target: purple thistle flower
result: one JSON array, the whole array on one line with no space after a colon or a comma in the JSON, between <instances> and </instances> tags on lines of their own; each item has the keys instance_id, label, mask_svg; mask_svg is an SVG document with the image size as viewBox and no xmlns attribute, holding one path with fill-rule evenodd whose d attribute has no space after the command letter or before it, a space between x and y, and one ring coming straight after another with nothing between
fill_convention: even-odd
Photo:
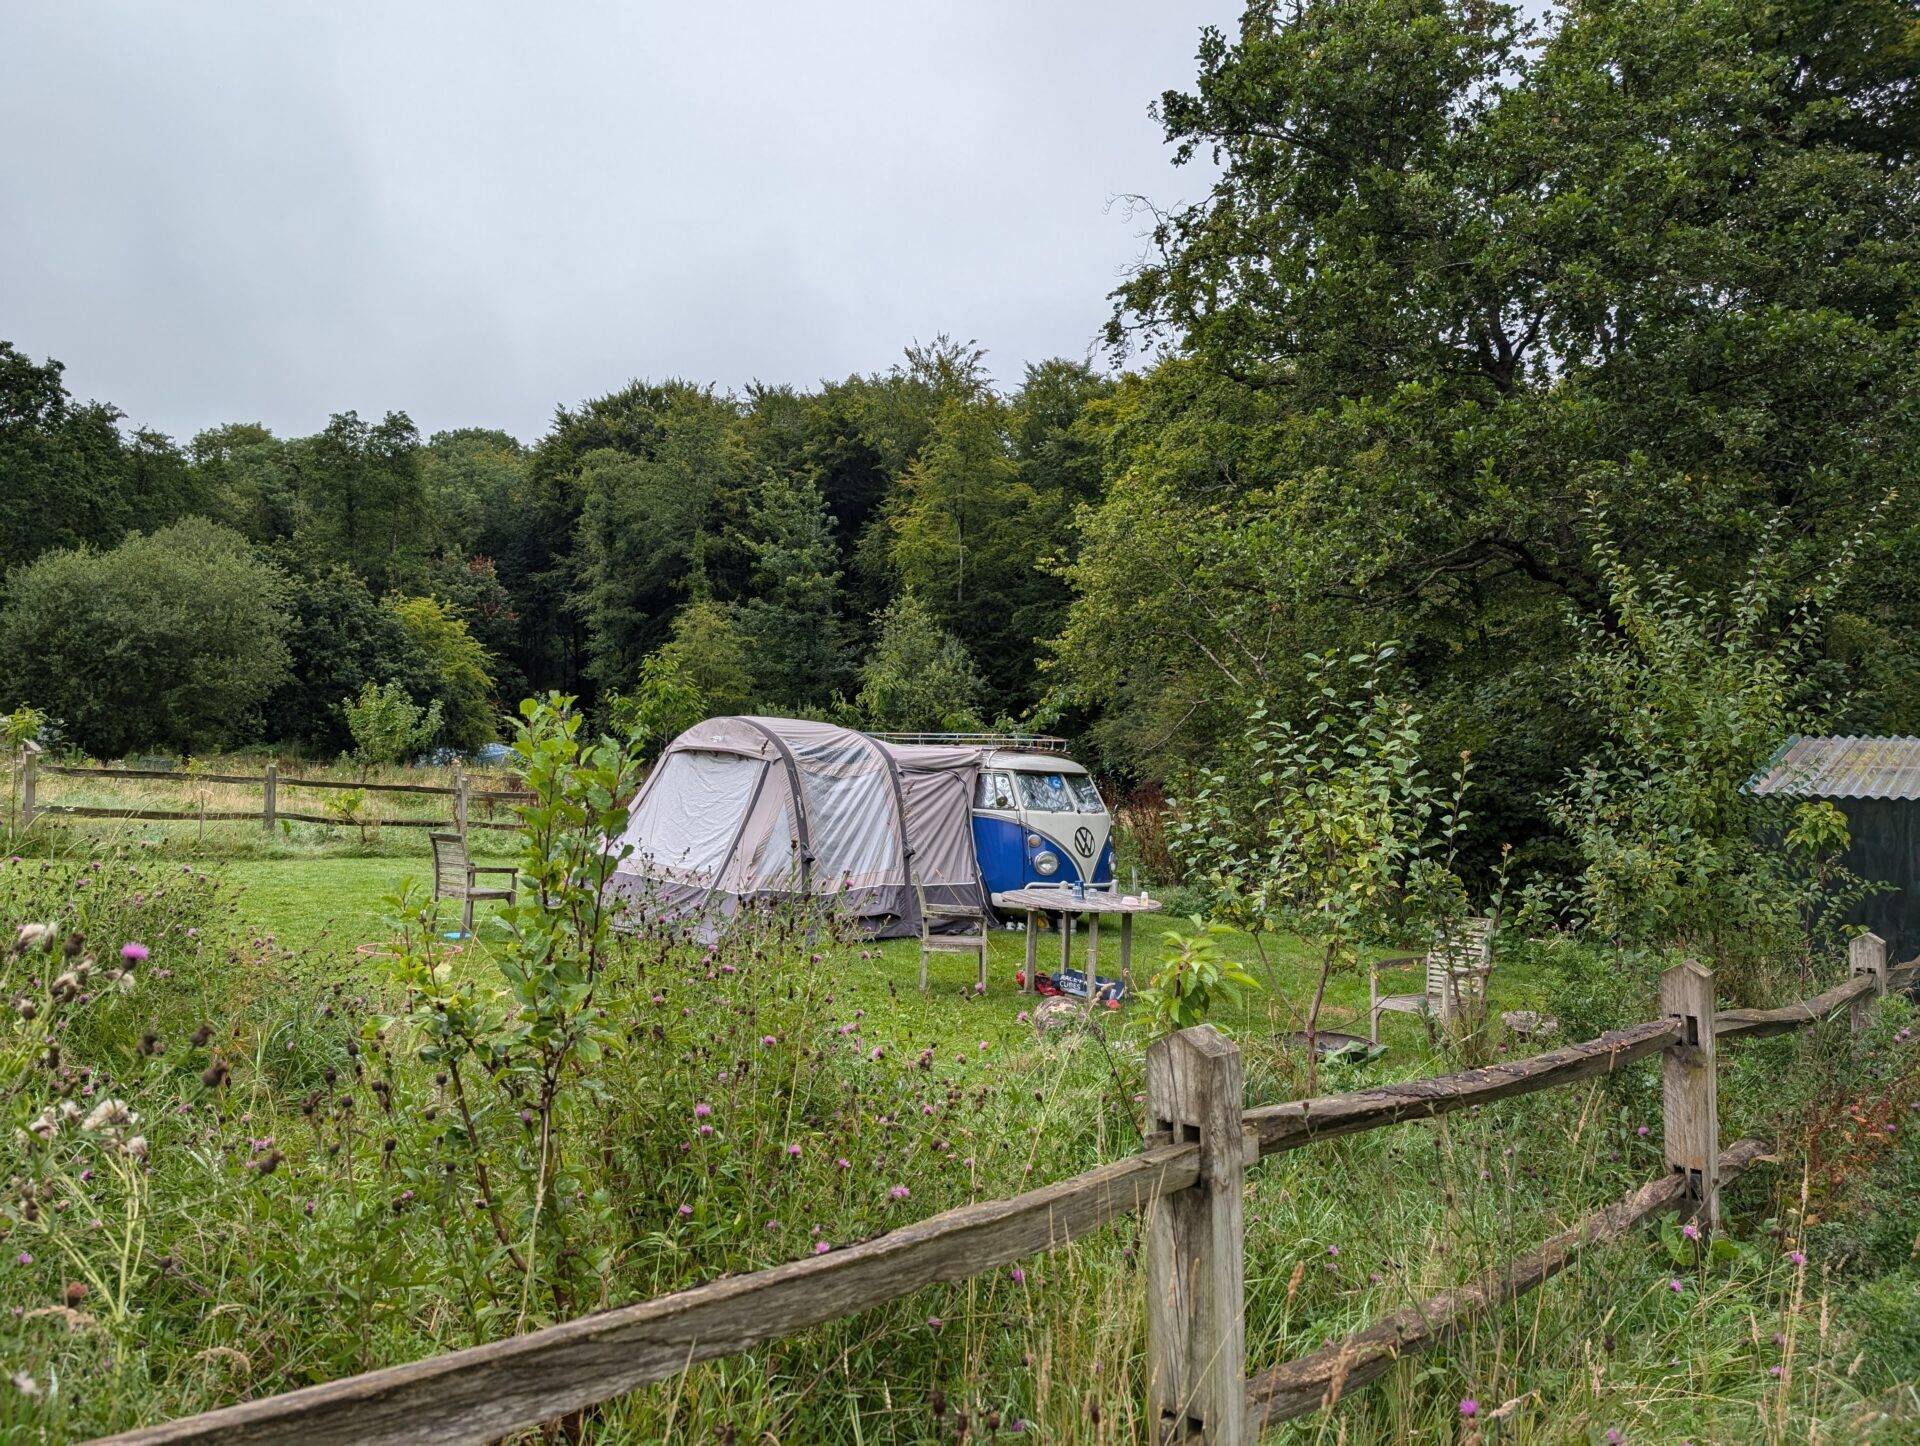
<instances>
[{"instance_id":1,"label":"purple thistle flower","mask_svg":"<svg viewBox=\"0 0 1920 1446\"><path fill-rule=\"evenodd\" d=\"M1459 1411L1461 1416L1466 1419L1472 1419L1477 1416L1479 1409L1479 1404L1475 1398L1467 1397L1461 1400L1459 1404Z\"/></svg>"},{"instance_id":2,"label":"purple thistle flower","mask_svg":"<svg viewBox=\"0 0 1920 1446\"><path fill-rule=\"evenodd\" d=\"M831 1248L830 1244L824 1240L820 1240L815 1243L814 1250L814 1254L824 1254L829 1252Z\"/></svg>"},{"instance_id":3,"label":"purple thistle flower","mask_svg":"<svg viewBox=\"0 0 1920 1446\"><path fill-rule=\"evenodd\" d=\"M910 1189L903 1184L896 1184L890 1188L889 1193L890 1197L895 1200L903 1200L910 1197Z\"/></svg>"},{"instance_id":4,"label":"purple thistle flower","mask_svg":"<svg viewBox=\"0 0 1920 1446\"><path fill-rule=\"evenodd\" d=\"M129 941L122 946L120 952L122 958L131 962L139 962L147 960L149 956L149 950L143 943Z\"/></svg>"},{"instance_id":5,"label":"purple thistle flower","mask_svg":"<svg viewBox=\"0 0 1920 1446\"><path fill-rule=\"evenodd\" d=\"M1697 1241L1700 1237L1700 1231L1696 1224L1689 1222L1682 1227L1682 1233L1685 1238L1691 1241Z\"/></svg>"},{"instance_id":6,"label":"purple thistle flower","mask_svg":"<svg viewBox=\"0 0 1920 1446\"><path fill-rule=\"evenodd\" d=\"M712 1111L710 1104L702 1102L696 1104L694 1110L696 1118L705 1118L711 1115Z\"/></svg>"},{"instance_id":7,"label":"purple thistle flower","mask_svg":"<svg viewBox=\"0 0 1920 1446\"><path fill-rule=\"evenodd\" d=\"M1023 1268L1016 1266L1010 1270L1010 1277L1015 1284L1020 1285L1024 1285L1026 1278Z\"/></svg>"},{"instance_id":8,"label":"purple thistle flower","mask_svg":"<svg viewBox=\"0 0 1920 1446\"><path fill-rule=\"evenodd\" d=\"M1676 1294L1684 1292L1684 1284L1680 1279L1676 1278L1669 1281L1669 1289Z\"/></svg>"},{"instance_id":9,"label":"purple thistle flower","mask_svg":"<svg viewBox=\"0 0 1920 1446\"><path fill-rule=\"evenodd\" d=\"M1805 1253L1797 1249L1789 1252L1788 1259L1794 1267L1803 1267L1808 1262Z\"/></svg>"},{"instance_id":10,"label":"purple thistle flower","mask_svg":"<svg viewBox=\"0 0 1920 1446\"><path fill-rule=\"evenodd\" d=\"M681 1203L678 1208L678 1213L683 1217L690 1217L693 1213L693 1205L686 1203Z\"/></svg>"}]
</instances>

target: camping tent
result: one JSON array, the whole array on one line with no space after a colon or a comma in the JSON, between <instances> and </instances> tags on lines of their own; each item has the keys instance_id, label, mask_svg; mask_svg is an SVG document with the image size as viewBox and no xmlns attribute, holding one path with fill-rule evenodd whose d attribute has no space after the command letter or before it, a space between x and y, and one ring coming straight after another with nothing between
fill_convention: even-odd
<instances>
[{"instance_id":1,"label":"camping tent","mask_svg":"<svg viewBox=\"0 0 1920 1446\"><path fill-rule=\"evenodd\" d=\"M804 896L825 900L879 937L915 935L921 922L915 880L931 904L987 904L973 848L970 807L983 752L976 748L888 744L849 729L811 721L756 717L719 717L691 727L668 746L632 804L620 844L632 847L609 885L643 912L726 919L748 901Z\"/></svg>"}]
</instances>

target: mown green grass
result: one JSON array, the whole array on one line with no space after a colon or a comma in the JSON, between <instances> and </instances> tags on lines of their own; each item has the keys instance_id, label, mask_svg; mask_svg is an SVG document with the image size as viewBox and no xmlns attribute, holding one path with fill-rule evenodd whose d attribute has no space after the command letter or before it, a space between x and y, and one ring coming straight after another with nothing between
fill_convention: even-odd
<instances>
[{"instance_id":1,"label":"mown green grass","mask_svg":"<svg viewBox=\"0 0 1920 1446\"><path fill-rule=\"evenodd\" d=\"M843 1003L866 1011L873 1031L899 1046L1012 1040L1028 1031L1020 1016L1038 1003L1015 979L1025 966L1025 931L1001 928L990 933L988 991L977 997L973 956L939 951L930 956L928 993L918 989L919 948L916 939L879 940L857 951L837 992ZM239 890L243 914L259 932L294 950L323 950L374 968L356 949L390 938L388 898L410 881L423 890L432 889L431 857L320 857L227 862L222 872ZM1299 1029L1314 989L1316 962L1304 942L1292 937L1253 939L1235 933L1225 948L1267 986L1227 1002L1217 1016L1228 1026ZM1145 980L1166 961L1169 934L1193 928L1190 920L1162 913L1139 917L1134 928L1133 969L1137 983ZM1321 1028L1365 1034L1368 991L1364 974L1340 974L1329 985ZM1537 1003L1542 983L1537 968L1517 963L1495 975L1491 996L1498 1010ZM1382 1033L1400 1059L1428 1056L1426 1030L1412 1015L1384 1016ZM1118 925L1111 921L1100 931L1100 976L1117 977L1120 963ZM1059 934L1049 927L1037 940L1039 971L1052 973L1059 964ZM1384 976L1401 992L1420 987L1417 969ZM477 955L484 952L490 904L477 905ZM1077 968L1086 965L1087 933L1083 924L1076 930L1073 958ZM1137 1003L1117 1012L1131 1019L1141 1013Z\"/></svg>"}]
</instances>

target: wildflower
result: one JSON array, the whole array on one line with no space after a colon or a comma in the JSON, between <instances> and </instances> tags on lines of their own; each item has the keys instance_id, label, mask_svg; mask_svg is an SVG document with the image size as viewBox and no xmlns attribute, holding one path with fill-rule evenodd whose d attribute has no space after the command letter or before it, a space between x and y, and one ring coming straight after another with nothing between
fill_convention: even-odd
<instances>
[{"instance_id":1,"label":"wildflower","mask_svg":"<svg viewBox=\"0 0 1920 1446\"><path fill-rule=\"evenodd\" d=\"M870 1058L875 1061L881 1060L884 1056L884 1052L883 1048L879 1046L874 1046L870 1053Z\"/></svg>"},{"instance_id":2,"label":"wildflower","mask_svg":"<svg viewBox=\"0 0 1920 1446\"><path fill-rule=\"evenodd\" d=\"M138 942L130 941L123 944L120 950L120 956L130 963L137 963L147 961L150 952L147 946Z\"/></svg>"},{"instance_id":3,"label":"wildflower","mask_svg":"<svg viewBox=\"0 0 1920 1446\"><path fill-rule=\"evenodd\" d=\"M1769 1368L1769 1374L1776 1378L1783 1376L1783 1370L1782 1366L1775 1364Z\"/></svg>"},{"instance_id":4,"label":"wildflower","mask_svg":"<svg viewBox=\"0 0 1920 1446\"><path fill-rule=\"evenodd\" d=\"M766 1230L770 1232L777 1232L780 1228L780 1222L775 1219L769 1219L765 1225Z\"/></svg>"},{"instance_id":5,"label":"wildflower","mask_svg":"<svg viewBox=\"0 0 1920 1446\"><path fill-rule=\"evenodd\" d=\"M38 1115L27 1127L29 1131L43 1141L50 1141L59 1132L60 1124L53 1107L49 1106Z\"/></svg>"},{"instance_id":6,"label":"wildflower","mask_svg":"<svg viewBox=\"0 0 1920 1446\"><path fill-rule=\"evenodd\" d=\"M693 1213L693 1208L691 1204L683 1203L678 1206L678 1212L683 1218L690 1217Z\"/></svg>"},{"instance_id":7,"label":"wildflower","mask_svg":"<svg viewBox=\"0 0 1920 1446\"><path fill-rule=\"evenodd\" d=\"M1685 1238L1691 1241L1697 1241L1700 1237L1700 1232L1696 1224L1689 1222L1682 1227L1682 1233Z\"/></svg>"},{"instance_id":8,"label":"wildflower","mask_svg":"<svg viewBox=\"0 0 1920 1446\"><path fill-rule=\"evenodd\" d=\"M712 1136L714 1132L714 1127L710 1124L704 1123L699 1126L698 1133L703 1137L708 1137Z\"/></svg>"},{"instance_id":9,"label":"wildflower","mask_svg":"<svg viewBox=\"0 0 1920 1446\"><path fill-rule=\"evenodd\" d=\"M764 1047L773 1047L777 1042L777 1037L771 1034L767 1034L762 1037L761 1042Z\"/></svg>"},{"instance_id":10,"label":"wildflower","mask_svg":"<svg viewBox=\"0 0 1920 1446\"><path fill-rule=\"evenodd\" d=\"M801 1146L796 1142L790 1142L786 1147L786 1153L791 1157L799 1157L802 1152Z\"/></svg>"},{"instance_id":11,"label":"wildflower","mask_svg":"<svg viewBox=\"0 0 1920 1446\"><path fill-rule=\"evenodd\" d=\"M1337 1257L1339 1253L1339 1246L1330 1244L1327 1248L1327 1254L1331 1257Z\"/></svg>"},{"instance_id":12,"label":"wildflower","mask_svg":"<svg viewBox=\"0 0 1920 1446\"><path fill-rule=\"evenodd\" d=\"M890 1197L895 1200L903 1200L910 1197L910 1189L903 1184L896 1184L890 1188L889 1193Z\"/></svg>"},{"instance_id":13,"label":"wildflower","mask_svg":"<svg viewBox=\"0 0 1920 1446\"><path fill-rule=\"evenodd\" d=\"M127 1155L132 1158L143 1161L147 1159L149 1154L149 1147L146 1138L142 1135L136 1135L127 1139L122 1147Z\"/></svg>"},{"instance_id":14,"label":"wildflower","mask_svg":"<svg viewBox=\"0 0 1920 1446\"><path fill-rule=\"evenodd\" d=\"M932 1329L939 1330L944 1324L944 1320L937 1316L931 1316L927 1318L927 1325Z\"/></svg>"},{"instance_id":15,"label":"wildflower","mask_svg":"<svg viewBox=\"0 0 1920 1446\"><path fill-rule=\"evenodd\" d=\"M96 1105L83 1122L81 1128L89 1133L108 1128L116 1128L136 1122L137 1117L121 1100L109 1098Z\"/></svg>"},{"instance_id":16,"label":"wildflower","mask_svg":"<svg viewBox=\"0 0 1920 1446\"><path fill-rule=\"evenodd\" d=\"M1476 1399L1471 1397L1466 1397L1459 1402L1459 1412L1462 1417L1470 1420L1476 1417L1479 1411L1479 1405Z\"/></svg>"},{"instance_id":17,"label":"wildflower","mask_svg":"<svg viewBox=\"0 0 1920 1446\"><path fill-rule=\"evenodd\" d=\"M1016 1017L1016 1022L1023 1024L1029 1023L1031 1017L1029 1011L1021 1010Z\"/></svg>"},{"instance_id":18,"label":"wildflower","mask_svg":"<svg viewBox=\"0 0 1920 1446\"><path fill-rule=\"evenodd\" d=\"M1620 1446L1625 1438L1618 1428L1609 1428L1604 1439L1608 1446Z\"/></svg>"},{"instance_id":19,"label":"wildflower","mask_svg":"<svg viewBox=\"0 0 1920 1446\"><path fill-rule=\"evenodd\" d=\"M25 1371L16 1371L11 1377L12 1384L19 1393L30 1398L38 1397L41 1393L41 1388L35 1378Z\"/></svg>"},{"instance_id":20,"label":"wildflower","mask_svg":"<svg viewBox=\"0 0 1920 1446\"><path fill-rule=\"evenodd\" d=\"M831 1248L830 1244L824 1240L820 1240L815 1242L814 1251L815 1254L824 1254L829 1252Z\"/></svg>"},{"instance_id":21,"label":"wildflower","mask_svg":"<svg viewBox=\"0 0 1920 1446\"><path fill-rule=\"evenodd\" d=\"M1010 1270L1010 1277L1015 1285L1024 1285L1026 1277L1023 1268L1016 1266Z\"/></svg>"},{"instance_id":22,"label":"wildflower","mask_svg":"<svg viewBox=\"0 0 1920 1446\"><path fill-rule=\"evenodd\" d=\"M1649 1126L1643 1124L1637 1127L1636 1132L1637 1136L1644 1138L1648 1136L1650 1132Z\"/></svg>"},{"instance_id":23,"label":"wildflower","mask_svg":"<svg viewBox=\"0 0 1920 1446\"><path fill-rule=\"evenodd\" d=\"M712 1111L710 1104L702 1102L695 1105L694 1112L696 1118L704 1119L711 1115Z\"/></svg>"},{"instance_id":24,"label":"wildflower","mask_svg":"<svg viewBox=\"0 0 1920 1446\"><path fill-rule=\"evenodd\" d=\"M1684 1292L1684 1283L1679 1279L1676 1278L1669 1281L1669 1289L1676 1294Z\"/></svg>"},{"instance_id":25,"label":"wildflower","mask_svg":"<svg viewBox=\"0 0 1920 1446\"><path fill-rule=\"evenodd\" d=\"M844 1157L838 1157L835 1162L837 1168L841 1170L846 1170L850 1168L850 1161Z\"/></svg>"},{"instance_id":26,"label":"wildflower","mask_svg":"<svg viewBox=\"0 0 1920 1446\"><path fill-rule=\"evenodd\" d=\"M1801 1251L1796 1249L1789 1253L1788 1260L1794 1267L1804 1267L1807 1261L1806 1255Z\"/></svg>"},{"instance_id":27,"label":"wildflower","mask_svg":"<svg viewBox=\"0 0 1920 1446\"><path fill-rule=\"evenodd\" d=\"M978 1047L980 1051L987 1051L989 1048L989 1043L984 1040L979 1042Z\"/></svg>"},{"instance_id":28,"label":"wildflower","mask_svg":"<svg viewBox=\"0 0 1920 1446\"><path fill-rule=\"evenodd\" d=\"M33 1262L33 1256L28 1252L23 1250L19 1254L17 1258L19 1266L30 1266Z\"/></svg>"},{"instance_id":29,"label":"wildflower","mask_svg":"<svg viewBox=\"0 0 1920 1446\"><path fill-rule=\"evenodd\" d=\"M20 952L49 943L56 933L55 926L50 923L28 923L20 926L16 936L15 949Z\"/></svg>"}]
</instances>

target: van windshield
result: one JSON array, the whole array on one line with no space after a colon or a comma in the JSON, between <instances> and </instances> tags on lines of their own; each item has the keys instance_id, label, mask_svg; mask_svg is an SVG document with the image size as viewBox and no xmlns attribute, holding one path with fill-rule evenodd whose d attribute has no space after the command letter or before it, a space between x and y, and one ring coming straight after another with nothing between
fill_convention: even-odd
<instances>
[{"instance_id":1,"label":"van windshield","mask_svg":"<svg viewBox=\"0 0 1920 1446\"><path fill-rule=\"evenodd\" d=\"M1024 806L1031 811L1052 812L1071 812L1075 808L1064 774L1019 772L1014 775L1020 786Z\"/></svg>"},{"instance_id":2,"label":"van windshield","mask_svg":"<svg viewBox=\"0 0 1920 1446\"><path fill-rule=\"evenodd\" d=\"M1090 778L1083 774L1021 772L1014 775L1020 786L1024 806L1031 811L1099 813L1104 811L1104 807Z\"/></svg>"}]
</instances>

